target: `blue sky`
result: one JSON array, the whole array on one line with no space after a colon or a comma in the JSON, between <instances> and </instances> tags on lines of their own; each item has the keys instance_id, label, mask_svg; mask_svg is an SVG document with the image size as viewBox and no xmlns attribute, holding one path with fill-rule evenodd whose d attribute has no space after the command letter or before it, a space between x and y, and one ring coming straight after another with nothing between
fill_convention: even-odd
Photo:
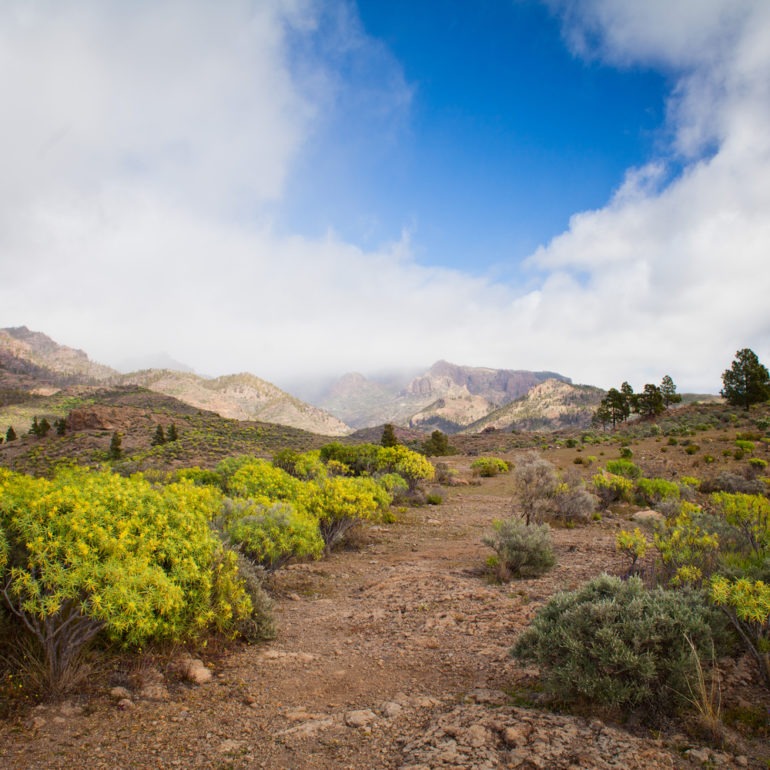
<instances>
[{"instance_id":1,"label":"blue sky","mask_svg":"<svg viewBox=\"0 0 770 770\"><path fill-rule=\"evenodd\" d=\"M128 4L121 0L8 0L0 5L0 86L5 108L0 130L0 327L26 324L113 366L162 352L212 376L247 370L283 386L342 374L424 369L440 358L464 365L560 371L574 380L609 387L628 379L636 389L669 373L682 390L715 392L737 349L749 346L765 361L770 357L770 133L770 4L763 0L487 0L432 3L414 0L161 0Z\"/></svg>"},{"instance_id":2,"label":"blue sky","mask_svg":"<svg viewBox=\"0 0 770 770\"><path fill-rule=\"evenodd\" d=\"M360 31L381 49L363 65L352 56L341 62L342 76L376 92L397 75L406 95L400 113L382 122L379 103L345 102L296 170L284 227L314 236L332 226L343 237L364 247L375 247L405 226L409 230L416 259L426 265L449 265L478 273L496 269L511 274L510 266L565 229L573 212L602 206L623 180L626 169L642 163L665 141L666 76L645 67L615 68L578 59L565 46L558 18L541 3L493 0L471 3L455 0L440 4L396 1L358 3ZM329 174L311 173L326 164Z\"/></svg>"}]
</instances>

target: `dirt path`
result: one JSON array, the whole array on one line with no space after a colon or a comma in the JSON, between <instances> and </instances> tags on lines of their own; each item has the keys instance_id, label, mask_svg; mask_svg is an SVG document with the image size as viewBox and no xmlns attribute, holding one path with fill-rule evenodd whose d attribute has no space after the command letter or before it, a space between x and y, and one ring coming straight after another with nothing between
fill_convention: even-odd
<instances>
[{"instance_id":1,"label":"dirt path","mask_svg":"<svg viewBox=\"0 0 770 770\"><path fill-rule=\"evenodd\" d=\"M194 686L151 668L126 674L129 700L121 704L106 691L83 701L39 707L23 719L0 726L0 766L7 768L282 768L297 770L385 768L643 768L696 766L681 753L693 745L667 747L591 720L511 707L510 690L526 674L507 654L516 633L525 626L540 604L556 590L574 587L604 570L620 571L612 530L599 526L555 531L559 566L542 579L490 586L479 572L489 551L479 542L493 520L509 513L509 500L472 488L450 490L444 505L407 511L404 522L372 528L359 550L338 552L324 562L291 567L274 578L279 637L268 645L203 658L215 675L210 683Z\"/></svg>"}]
</instances>

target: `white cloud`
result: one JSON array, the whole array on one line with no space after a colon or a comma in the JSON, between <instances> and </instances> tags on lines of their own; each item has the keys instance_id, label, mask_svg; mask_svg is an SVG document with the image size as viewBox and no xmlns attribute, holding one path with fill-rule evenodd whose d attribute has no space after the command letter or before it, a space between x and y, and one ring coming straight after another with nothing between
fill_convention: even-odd
<instances>
[{"instance_id":1,"label":"white cloud","mask_svg":"<svg viewBox=\"0 0 770 770\"><path fill-rule=\"evenodd\" d=\"M409 235L394 234L393 243L366 252L331 233L316 239L279 233L269 215L281 203L296 160L313 136L355 105L362 108L392 142L412 94L395 60L361 31L350 5L293 0L211 2L19 2L0 6L0 82L5 118L0 124L3 175L0 179L0 326L25 323L108 363L159 350L213 375L245 369L269 378L424 366L441 357L471 365L556 369L576 379L608 386L627 378L639 386L669 372L681 387L713 390L736 349L750 344L762 358L770 354L769 272L763 268L770 244L770 19L770 5L760 2L557 3L574 50L621 66L664 66L675 84L669 111L674 150L685 167L673 181L666 157L629 171L625 182L603 209L575 214L568 230L535 253L528 264L540 281L530 293L454 270L422 267L412 259Z\"/></svg>"},{"instance_id":2,"label":"white cloud","mask_svg":"<svg viewBox=\"0 0 770 770\"><path fill-rule=\"evenodd\" d=\"M577 51L627 65L664 66L676 80L668 117L677 149L686 163L680 176L663 187L664 169L659 160L644 169L630 170L625 183L604 209L574 215L568 230L534 253L530 263L541 270L574 272L586 276L585 286L561 297L572 316L591 311L595 320L591 341L578 346L591 360L571 371L604 373L603 382L625 370L640 383L665 369L688 387L716 387L736 348L752 344L760 355L770 354L768 297L770 274L764 267L770 245L770 137L765 129L770 120L770 6L763 2L616 3L600 0L593 2L558 4L566 18L566 35ZM546 340L555 327L543 317L538 327ZM554 288L553 299L564 294Z\"/></svg>"}]
</instances>

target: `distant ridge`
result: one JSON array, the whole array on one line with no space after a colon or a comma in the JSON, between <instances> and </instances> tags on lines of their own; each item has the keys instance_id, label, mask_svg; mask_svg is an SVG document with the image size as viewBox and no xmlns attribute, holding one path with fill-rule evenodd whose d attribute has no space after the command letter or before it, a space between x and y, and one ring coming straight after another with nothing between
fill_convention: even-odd
<instances>
[{"instance_id":1,"label":"distant ridge","mask_svg":"<svg viewBox=\"0 0 770 770\"><path fill-rule=\"evenodd\" d=\"M0 329L0 388L16 391L21 390L49 395L69 386L124 385L137 385L175 398L196 408L209 410L228 418L272 422L322 435L341 436L350 433L350 428L337 418L317 407L304 403L268 382L247 373L207 379L191 373L152 369L125 375L112 368L91 361L85 352L60 345L46 335L21 326Z\"/></svg>"},{"instance_id":2,"label":"distant ridge","mask_svg":"<svg viewBox=\"0 0 770 770\"><path fill-rule=\"evenodd\" d=\"M359 374L347 374L331 386L315 403L357 429L375 426L388 422L429 431L437 428L450 433L457 432L485 417L498 408L526 394L534 387L550 379L570 383L571 379L554 372L540 372L461 366L441 360L435 363L425 373L415 377L399 390L370 380Z\"/></svg>"}]
</instances>

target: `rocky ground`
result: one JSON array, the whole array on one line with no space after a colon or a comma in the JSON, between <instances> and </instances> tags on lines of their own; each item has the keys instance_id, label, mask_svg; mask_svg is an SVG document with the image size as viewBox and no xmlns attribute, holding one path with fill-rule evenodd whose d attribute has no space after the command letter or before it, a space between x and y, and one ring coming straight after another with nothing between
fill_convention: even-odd
<instances>
[{"instance_id":1,"label":"rocky ground","mask_svg":"<svg viewBox=\"0 0 770 770\"><path fill-rule=\"evenodd\" d=\"M444 505L407 510L396 523L368 529L355 550L340 551L324 562L289 567L273 579L279 635L269 645L204 650L200 667L179 655L152 657L96 676L88 693L64 702L42 704L0 724L0 765L4 768L263 768L293 770L396 768L402 770L524 768L613 768L766 767L770 752L759 742L747 743L735 735L722 752L687 734L681 724L654 734L632 721L622 725L534 708L522 695L537 673L521 668L507 653L515 637L552 592L575 587L603 571L622 573L624 565L614 548L615 522L606 520L580 528L554 531L559 566L542 578L495 586L484 579L483 564L490 551L480 543L492 520L511 512L504 480L444 491ZM735 669L734 676L750 680L751 674Z\"/></svg>"}]
</instances>

